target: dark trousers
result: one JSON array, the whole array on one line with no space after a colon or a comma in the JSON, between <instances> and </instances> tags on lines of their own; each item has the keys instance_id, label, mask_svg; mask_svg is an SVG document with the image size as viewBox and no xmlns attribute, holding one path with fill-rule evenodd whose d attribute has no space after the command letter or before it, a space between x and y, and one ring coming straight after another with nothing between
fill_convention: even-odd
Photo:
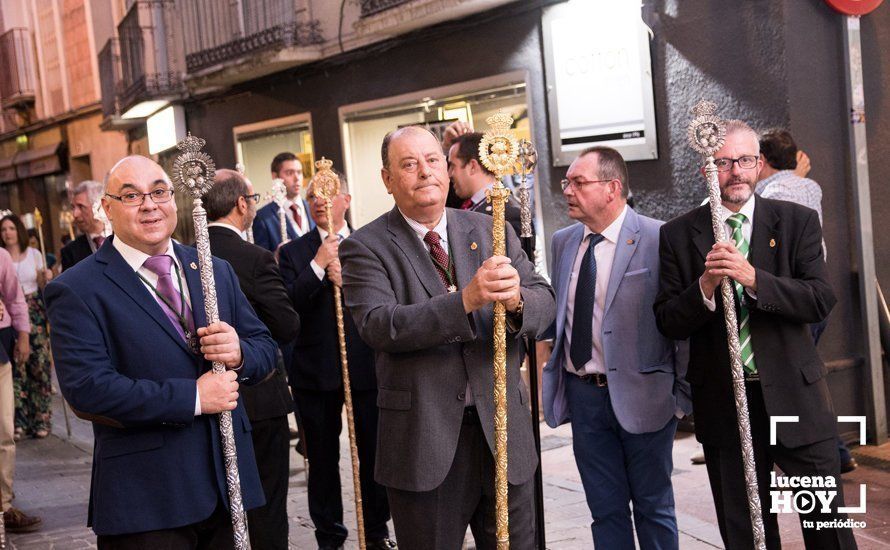
<instances>
[{"instance_id":1,"label":"dark trousers","mask_svg":"<svg viewBox=\"0 0 890 550\"><path fill-rule=\"evenodd\" d=\"M566 374L566 395L571 417L574 453L593 520L591 527L595 547L610 550L634 550L634 525L641 549L677 549L679 544L673 491L671 482L673 441L678 420L674 417L659 431L634 435L621 427L612 408L608 387L599 387L572 374ZM631 519L631 501L633 505L633 525Z\"/></svg>"},{"instance_id":2,"label":"dark trousers","mask_svg":"<svg viewBox=\"0 0 890 550\"><path fill-rule=\"evenodd\" d=\"M495 495L494 490L495 471L493 454L487 443L474 408L466 414L452 465L442 484L430 491L416 492L387 488L398 543L400 550L452 550L461 548L468 524L472 531L477 550L492 550L496 549ZM533 550L535 546L535 520L533 478L520 485L508 485L508 491L510 550Z\"/></svg>"},{"instance_id":3,"label":"dark trousers","mask_svg":"<svg viewBox=\"0 0 890 550\"><path fill-rule=\"evenodd\" d=\"M223 503L220 501L212 515L208 518L197 523L177 528L120 535L98 535L97 544L99 550L156 550L160 549L169 550L223 550L234 549L233 531L230 517Z\"/></svg>"},{"instance_id":4,"label":"dark trousers","mask_svg":"<svg viewBox=\"0 0 890 550\"><path fill-rule=\"evenodd\" d=\"M266 500L266 505L247 511L249 535L251 546L254 550L276 549L287 550L288 542L287 498L289 483L289 429L286 415L275 418L253 421L251 434L260 478Z\"/></svg>"},{"instance_id":5,"label":"dark trousers","mask_svg":"<svg viewBox=\"0 0 890 550\"><path fill-rule=\"evenodd\" d=\"M343 520L342 490L339 465L340 451L341 415L344 401L343 390L317 391L295 389L295 401L301 418L309 464L308 487L308 499L310 516L316 528L316 539L320 545L339 546L346 540L348 532ZM374 470L377 435L377 421L376 390L352 391L353 411L359 459L365 535L367 541L381 540L389 536L387 524L390 516L385 489L374 481ZM352 484L351 475L346 482ZM350 453L348 446L344 452Z\"/></svg>"},{"instance_id":6,"label":"dark trousers","mask_svg":"<svg viewBox=\"0 0 890 550\"><path fill-rule=\"evenodd\" d=\"M766 411L760 384L748 382L746 386L754 453L767 548L771 550L781 549L779 528L776 514L770 513L771 501L770 473L777 465L786 476L833 476L837 487L837 497L832 504L832 513L824 514L815 512L798 516L801 522L805 520L815 522L846 519L846 515L837 513L837 506L844 506L843 491L840 475L840 465L836 442L834 438L795 448L784 447L779 441L776 445L769 445L769 418ZM753 548L753 537L746 495L740 447L727 448L704 445L705 458L721 534L727 550L748 549ZM805 548L814 550L857 549L851 529L808 528L802 526Z\"/></svg>"}]
</instances>

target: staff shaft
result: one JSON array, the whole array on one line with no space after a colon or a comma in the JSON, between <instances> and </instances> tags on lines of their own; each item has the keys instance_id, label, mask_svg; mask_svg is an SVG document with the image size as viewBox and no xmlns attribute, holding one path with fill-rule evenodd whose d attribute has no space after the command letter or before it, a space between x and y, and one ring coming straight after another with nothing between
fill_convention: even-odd
<instances>
[{"instance_id":1,"label":"staff shaft","mask_svg":"<svg viewBox=\"0 0 890 550\"><path fill-rule=\"evenodd\" d=\"M495 456L496 534L498 550L508 550L510 545L509 536L508 474L507 415L506 376L506 305L497 301L494 305L494 319L493 330L494 348ZM509 192L501 186L497 185L489 192L492 205L493 227L493 255L506 255L505 228L505 201Z\"/></svg>"}]
</instances>

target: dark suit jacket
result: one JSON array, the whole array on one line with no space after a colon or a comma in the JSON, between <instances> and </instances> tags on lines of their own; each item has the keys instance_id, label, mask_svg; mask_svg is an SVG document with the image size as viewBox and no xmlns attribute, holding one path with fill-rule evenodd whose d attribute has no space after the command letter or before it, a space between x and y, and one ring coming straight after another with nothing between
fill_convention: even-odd
<instances>
[{"instance_id":1,"label":"dark suit jacket","mask_svg":"<svg viewBox=\"0 0 890 550\"><path fill-rule=\"evenodd\" d=\"M254 242L258 246L274 252L281 242L281 238L280 223L278 215L278 205L273 201L259 209L252 225ZM315 228L315 223L309 214L310 210L308 203L301 198L308 221L310 231ZM294 240L299 237L294 230L289 220L286 224L287 233L289 240Z\"/></svg>"},{"instance_id":2,"label":"dark suit jacket","mask_svg":"<svg viewBox=\"0 0 890 550\"><path fill-rule=\"evenodd\" d=\"M816 211L789 202L758 198L755 203L749 260L756 270L756 300L746 296L754 355L760 378L767 412L770 416L795 415L801 417L797 423L778 423L778 439L786 447L795 447L835 437L836 421L824 376L825 369L811 337L808 324L819 322L828 315L836 301L827 279L821 244L821 229ZM654 306L659 331L671 339L690 339L690 362L686 378L691 385L697 437L703 443L719 446L739 446L722 300L718 286L715 312L710 312L703 302L698 279L704 271L704 259L714 243L709 207L705 205L662 225L660 239L660 287Z\"/></svg>"},{"instance_id":3,"label":"dark suit jacket","mask_svg":"<svg viewBox=\"0 0 890 550\"><path fill-rule=\"evenodd\" d=\"M280 264L294 307L301 316L305 327L296 340L290 373L292 386L299 389L330 391L342 387L342 378L337 330L333 297L333 285L327 277L320 281L310 266L310 262L315 256L321 244L320 232L316 228L305 235L284 245L279 252ZM377 389L373 351L362 339L352 318L344 310L344 324L346 329L347 357L351 386L354 391Z\"/></svg>"},{"instance_id":4,"label":"dark suit jacket","mask_svg":"<svg viewBox=\"0 0 890 550\"><path fill-rule=\"evenodd\" d=\"M70 268L80 261L90 256L93 252L87 234L81 234L62 248L61 253L62 270L66 270Z\"/></svg>"},{"instance_id":5,"label":"dark suit jacket","mask_svg":"<svg viewBox=\"0 0 890 550\"><path fill-rule=\"evenodd\" d=\"M226 480L217 415L195 415L196 379L210 368L210 364L192 353L156 300L112 244L113 236L94 254L53 280L45 289L53 356L62 393L73 409L98 419L93 424L95 443L88 519L97 535L114 535L179 527L207 519L216 508L221 497L228 510ZM262 380L275 365L275 343L240 291L234 272L225 261L213 262L219 317L238 331L244 362L239 374L242 384ZM247 510L264 504L250 434L251 426L241 403L232 413L243 501ZM188 286L196 327L207 326L196 249L174 244Z\"/></svg>"},{"instance_id":6,"label":"dark suit jacket","mask_svg":"<svg viewBox=\"0 0 890 550\"><path fill-rule=\"evenodd\" d=\"M273 338L280 343L290 343L300 330L300 320L290 303L279 270L272 253L246 241L233 231L224 227L210 227L208 230L211 250L214 255L227 261L232 265L242 290L260 319L270 331ZM268 378L250 387L240 389L249 419L255 421L283 416L292 411L294 406L288 387L285 373L276 369Z\"/></svg>"},{"instance_id":7,"label":"dark suit jacket","mask_svg":"<svg viewBox=\"0 0 890 550\"><path fill-rule=\"evenodd\" d=\"M365 341L377 351L379 434L375 477L382 485L408 491L427 491L439 486L449 471L457 447L464 411L468 378L485 436L493 453L494 446L493 361L493 308L491 304L468 315L464 310L461 291L448 294L425 247L396 207L345 239L340 247L345 301ZM506 251L521 279L524 313L516 331L507 335L507 382L509 482L516 485L531 479L537 465L526 388L520 377L524 334L532 340L547 330L555 316L554 292L523 253L515 231L506 227ZM480 213L446 209L448 234L459 289L466 287L484 260L492 255L491 218Z\"/></svg>"},{"instance_id":8,"label":"dark suit jacket","mask_svg":"<svg viewBox=\"0 0 890 550\"><path fill-rule=\"evenodd\" d=\"M521 208L517 199L512 195L510 195L505 206L505 221L512 226L517 236L521 234ZM478 203L472 206L469 210L477 212L481 212L490 215L492 214L491 205L485 198Z\"/></svg>"}]
</instances>

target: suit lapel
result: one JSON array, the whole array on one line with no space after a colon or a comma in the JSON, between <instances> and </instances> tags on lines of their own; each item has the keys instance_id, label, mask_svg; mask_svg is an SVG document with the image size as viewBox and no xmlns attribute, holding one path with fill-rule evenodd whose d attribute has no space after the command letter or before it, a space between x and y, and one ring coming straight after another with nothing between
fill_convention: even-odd
<instances>
[{"instance_id":1,"label":"suit lapel","mask_svg":"<svg viewBox=\"0 0 890 550\"><path fill-rule=\"evenodd\" d=\"M197 259L197 251L193 249L174 243L174 249L178 259L182 267L182 275L186 282L188 288L191 307L195 328L203 327L207 326L207 318L204 305L203 290L201 283L199 267Z\"/></svg>"},{"instance_id":2,"label":"suit lapel","mask_svg":"<svg viewBox=\"0 0 890 550\"><path fill-rule=\"evenodd\" d=\"M619 234L608 284L604 312L608 312L611 304L614 299L632 257L638 245L639 239L639 221L637 215L633 209L628 207L626 216Z\"/></svg>"},{"instance_id":3,"label":"suit lapel","mask_svg":"<svg viewBox=\"0 0 890 550\"><path fill-rule=\"evenodd\" d=\"M458 287L462 289L466 287L472 279L481 264L479 246L475 250L470 247L475 241L476 228L468 224L461 223L460 217L456 215L447 217L447 231L451 249L449 253L454 264ZM444 215L448 216L449 212L447 208Z\"/></svg>"},{"instance_id":4,"label":"suit lapel","mask_svg":"<svg viewBox=\"0 0 890 550\"><path fill-rule=\"evenodd\" d=\"M567 241L563 248L561 257L557 259L559 263L556 273L558 278L557 287L559 291L557 298L557 337L560 338L565 321L567 306L567 298L571 274L574 262L584 234L584 225L578 222L568 237Z\"/></svg>"},{"instance_id":5,"label":"suit lapel","mask_svg":"<svg viewBox=\"0 0 890 550\"><path fill-rule=\"evenodd\" d=\"M700 208L696 217L693 223L693 229L699 233L693 237L693 241L703 260L711 250L715 242L709 207L705 206Z\"/></svg>"},{"instance_id":6,"label":"suit lapel","mask_svg":"<svg viewBox=\"0 0 890 550\"><path fill-rule=\"evenodd\" d=\"M392 239L401 250L414 270L420 282L430 296L443 294L447 291L442 284L441 279L425 247L396 207L390 211L387 219L389 231Z\"/></svg>"},{"instance_id":7,"label":"suit lapel","mask_svg":"<svg viewBox=\"0 0 890 550\"><path fill-rule=\"evenodd\" d=\"M126 262L117 250L109 242L109 246L103 246L97 253L97 259L107 265L103 273L144 311L151 318L186 352L190 352L185 342L175 329L157 301L144 286L138 276Z\"/></svg>"},{"instance_id":8,"label":"suit lapel","mask_svg":"<svg viewBox=\"0 0 890 550\"><path fill-rule=\"evenodd\" d=\"M779 220L774 211L767 202L755 196L755 207L749 255L749 261L754 267L759 268L771 273L775 273L775 258L778 240L778 224Z\"/></svg>"}]
</instances>

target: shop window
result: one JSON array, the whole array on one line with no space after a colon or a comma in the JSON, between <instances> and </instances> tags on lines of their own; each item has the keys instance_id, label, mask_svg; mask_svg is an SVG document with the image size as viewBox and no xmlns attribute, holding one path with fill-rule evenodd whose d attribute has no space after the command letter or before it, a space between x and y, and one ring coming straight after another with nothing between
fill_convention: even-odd
<instances>
[{"instance_id":1,"label":"shop window","mask_svg":"<svg viewBox=\"0 0 890 550\"><path fill-rule=\"evenodd\" d=\"M280 152L293 152L300 160L303 168L305 188L314 171L314 161L312 135L309 115L305 114L234 127L234 132L237 161L243 165L245 176L252 181L255 192L265 196L270 192L272 180L270 173L270 166L274 157Z\"/></svg>"}]
</instances>

